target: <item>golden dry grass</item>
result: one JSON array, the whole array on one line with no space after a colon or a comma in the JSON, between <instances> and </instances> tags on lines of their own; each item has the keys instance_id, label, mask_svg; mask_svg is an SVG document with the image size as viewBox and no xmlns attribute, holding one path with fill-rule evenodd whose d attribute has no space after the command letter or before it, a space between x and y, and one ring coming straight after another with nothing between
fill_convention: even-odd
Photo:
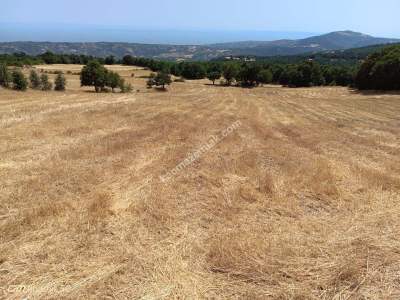
<instances>
[{"instance_id":1,"label":"golden dry grass","mask_svg":"<svg viewBox=\"0 0 400 300\"><path fill-rule=\"evenodd\" d=\"M0 89L0 299L203 299L400 299L400 95L360 95L343 88L290 89L268 86L263 88L247 89L208 86L202 81L177 82L165 93L145 89L145 79L138 78L148 71L113 66L141 91L130 94L95 94L79 87L78 76L68 75L69 87L65 93L31 91L22 93ZM237 121L242 125L190 166L165 184L158 178L172 169L209 139ZM51 66L55 70L72 70L62 66Z\"/></svg>"}]
</instances>

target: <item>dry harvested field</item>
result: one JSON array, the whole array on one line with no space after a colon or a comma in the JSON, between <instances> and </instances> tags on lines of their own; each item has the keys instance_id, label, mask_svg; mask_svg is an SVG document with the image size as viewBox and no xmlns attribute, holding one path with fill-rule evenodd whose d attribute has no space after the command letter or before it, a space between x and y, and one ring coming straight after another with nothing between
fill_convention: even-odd
<instances>
[{"instance_id":1,"label":"dry harvested field","mask_svg":"<svg viewBox=\"0 0 400 300\"><path fill-rule=\"evenodd\" d=\"M273 86L248 89L209 86L205 81L189 81L173 84L167 93L146 89L144 76L148 71L124 67L113 67L134 84L135 92L128 94L95 94L89 89L80 89L78 76L68 74L69 86L66 93L31 91L23 93L0 89L0 299L352 299L400 299L400 94L359 94L344 88L318 88L290 89ZM79 71L79 66L50 66L55 69Z\"/></svg>"}]
</instances>

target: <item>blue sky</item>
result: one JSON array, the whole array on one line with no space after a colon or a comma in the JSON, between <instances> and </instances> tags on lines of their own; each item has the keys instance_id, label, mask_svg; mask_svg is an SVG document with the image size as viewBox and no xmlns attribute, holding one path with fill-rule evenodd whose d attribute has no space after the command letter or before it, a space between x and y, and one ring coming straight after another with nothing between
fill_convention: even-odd
<instances>
[{"instance_id":1,"label":"blue sky","mask_svg":"<svg viewBox=\"0 0 400 300\"><path fill-rule=\"evenodd\" d=\"M61 23L82 25L87 24L103 25L107 27L124 27L136 29L223 30L247 30L292 31L322 33L347 29L380 36L395 37L400 37L400 0L300 0L202 0L198 1L178 0L153 0L149 1L119 0L1 0L0 23L49 24Z\"/></svg>"}]
</instances>

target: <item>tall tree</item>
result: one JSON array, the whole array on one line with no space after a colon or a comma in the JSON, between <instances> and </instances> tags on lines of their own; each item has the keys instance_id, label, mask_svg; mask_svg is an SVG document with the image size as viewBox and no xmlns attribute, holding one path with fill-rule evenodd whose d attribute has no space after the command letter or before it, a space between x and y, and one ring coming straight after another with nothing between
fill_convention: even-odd
<instances>
[{"instance_id":1,"label":"tall tree","mask_svg":"<svg viewBox=\"0 0 400 300\"><path fill-rule=\"evenodd\" d=\"M108 73L107 69L96 60L92 60L94 61L91 61L82 69L80 77L81 81L81 86L94 86L96 92L100 92L107 84L108 77L107 73Z\"/></svg>"}]
</instances>

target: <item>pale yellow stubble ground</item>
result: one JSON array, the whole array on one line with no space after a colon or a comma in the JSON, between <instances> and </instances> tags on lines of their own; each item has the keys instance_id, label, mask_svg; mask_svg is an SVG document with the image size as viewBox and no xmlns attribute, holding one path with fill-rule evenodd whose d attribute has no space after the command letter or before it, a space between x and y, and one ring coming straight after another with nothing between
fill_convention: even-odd
<instances>
[{"instance_id":1,"label":"pale yellow stubble ground","mask_svg":"<svg viewBox=\"0 0 400 300\"><path fill-rule=\"evenodd\" d=\"M80 88L78 75L67 75L69 85L66 93L31 91L21 93L0 89L0 298L87 298L146 299L203 298L392 299L399 298L399 266L400 114L400 95L357 94L345 88L320 88L292 89L270 86L247 89L208 86L206 81L189 81L173 84L167 93L147 90L143 76L150 72L132 67L111 66L135 86L132 94L94 94L91 88ZM167 184L160 183L159 178L204 144L208 138L240 120L241 126ZM46 71L79 72L79 66L37 66Z\"/></svg>"}]
</instances>

